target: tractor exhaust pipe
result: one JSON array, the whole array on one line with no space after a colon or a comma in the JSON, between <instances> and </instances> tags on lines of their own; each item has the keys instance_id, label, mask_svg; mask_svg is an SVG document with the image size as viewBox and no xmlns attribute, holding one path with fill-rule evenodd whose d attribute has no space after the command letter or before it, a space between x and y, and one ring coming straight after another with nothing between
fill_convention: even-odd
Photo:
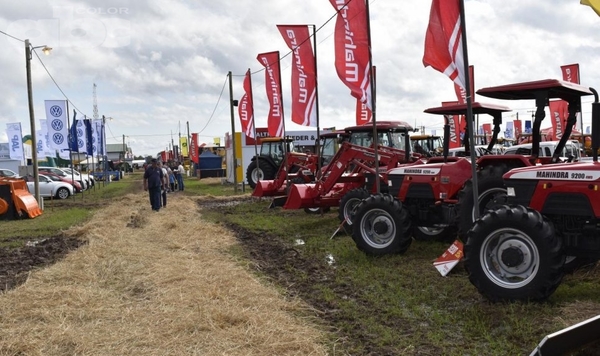
<instances>
[{"instance_id":1,"label":"tractor exhaust pipe","mask_svg":"<svg viewBox=\"0 0 600 356\"><path fill-rule=\"evenodd\" d=\"M590 91L594 94L594 101L592 104L592 122L591 126L592 138L591 136L592 142L592 156L593 162L597 162L598 158L598 151L600 144L600 105L598 92L594 89L590 87Z\"/></svg>"}]
</instances>

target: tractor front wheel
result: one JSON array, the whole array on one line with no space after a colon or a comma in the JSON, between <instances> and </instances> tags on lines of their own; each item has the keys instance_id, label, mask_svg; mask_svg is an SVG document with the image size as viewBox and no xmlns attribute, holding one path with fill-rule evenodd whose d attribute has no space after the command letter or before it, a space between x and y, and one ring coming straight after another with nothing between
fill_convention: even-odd
<instances>
[{"instance_id":1,"label":"tractor front wheel","mask_svg":"<svg viewBox=\"0 0 600 356\"><path fill-rule=\"evenodd\" d=\"M341 222L344 222L344 226L348 226L352 225L352 221L356 208L360 203L364 199L368 198L370 194L366 189L362 188L357 188L350 191L343 196L340 202L338 213L338 217Z\"/></svg>"},{"instance_id":2,"label":"tractor front wheel","mask_svg":"<svg viewBox=\"0 0 600 356\"><path fill-rule=\"evenodd\" d=\"M562 249L562 241L550 222L535 210L520 205L515 206L505 206L487 213L478 220L468 234L468 238L465 248L465 267L469 275L469 279L482 295L492 301L543 300L549 297L559 285L563 276L563 266L565 259Z\"/></svg>"},{"instance_id":3,"label":"tractor front wheel","mask_svg":"<svg viewBox=\"0 0 600 356\"><path fill-rule=\"evenodd\" d=\"M391 254L400 254L406 252L412 242L411 233L411 223L408 212L403 206L401 202L390 195L376 194L369 197L361 202L358 206L355 212L352 227L352 237L358 249L369 255L377 256Z\"/></svg>"}]
</instances>

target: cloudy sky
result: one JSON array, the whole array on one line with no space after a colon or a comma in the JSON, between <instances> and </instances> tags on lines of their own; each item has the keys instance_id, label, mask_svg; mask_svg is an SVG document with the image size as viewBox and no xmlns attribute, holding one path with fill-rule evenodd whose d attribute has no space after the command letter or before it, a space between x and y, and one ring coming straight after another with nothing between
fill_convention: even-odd
<instances>
[{"instance_id":1,"label":"cloudy sky","mask_svg":"<svg viewBox=\"0 0 600 356\"><path fill-rule=\"evenodd\" d=\"M2 79L0 83L0 142L6 142L5 123L21 121L25 135L30 132L27 98L24 45L20 40L29 39L33 46L48 45L54 49L49 57L36 50L44 64L34 55L32 62L33 94L36 119L44 119L44 100L68 98L80 116L94 117L92 85L96 84L98 114L108 117L108 143L121 143L124 135L136 155L155 155L181 134L197 132L201 140L207 143L231 130L227 72L233 72L233 99L239 99L243 95L242 82L245 71L251 68L257 127L265 126L268 109L262 67L255 58L259 53L277 51L284 57L289 51L277 29L276 24L308 24L317 26L320 122L322 127L343 127L353 125L355 101L335 73L333 55L334 10L328 0L148 0L144 1L124 0L19 0L2 3L0 15L0 30L16 38L0 34ZM475 88L533 80L561 77L560 66L579 62L582 85L600 88L600 18L588 7L579 4L579 0L465 0L469 61L475 68ZM424 109L455 99L453 84L447 77L422 64L424 38L429 16L430 0L370 0L373 62L377 69L377 120L404 120L414 125L441 130L442 118L422 113ZM304 130L289 119L290 55L281 60L287 131ZM532 102L503 103L514 109L503 121L531 118ZM589 125L591 99L584 99L583 125ZM241 129L235 110L236 132ZM494 102L488 99L476 97L480 101ZM548 119L541 127L551 126ZM56 86L44 66L56 81Z\"/></svg>"}]
</instances>

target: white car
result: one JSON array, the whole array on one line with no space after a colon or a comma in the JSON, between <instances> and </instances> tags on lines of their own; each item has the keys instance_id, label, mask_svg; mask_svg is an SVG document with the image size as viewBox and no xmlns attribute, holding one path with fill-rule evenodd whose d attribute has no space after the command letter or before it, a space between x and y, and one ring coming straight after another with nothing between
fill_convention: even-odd
<instances>
[{"instance_id":1,"label":"white car","mask_svg":"<svg viewBox=\"0 0 600 356\"><path fill-rule=\"evenodd\" d=\"M0 169L0 177L15 178L19 178L20 176L15 172L9 169L1 168Z\"/></svg>"},{"instance_id":2,"label":"white car","mask_svg":"<svg viewBox=\"0 0 600 356\"><path fill-rule=\"evenodd\" d=\"M580 151L580 145L578 141L568 140L559 157L564 161L577 161L581 158ZM557 146L559 141L543 141L539 143L539 157L552 157L553 154ZM526 144L513 145L507 148L503 154L516 154L531 155L532 143L528 143Z\"/></svg>"},{"instance_id":3,"label":"white car","mask_svg":"<svg viewBox=\"0 0 600 356\"><path fill-rule=\"evenodd\" d=\"M38 174L39 180L39 186L40 196L46 198L51 198L66 199L74 194L73 187L71 184L64 182L54 181L42 174ZM35 194L35 184L32 176L28 176L24 178L27 182L28 189L31 194Z\"/></svg>"},{"instance_id":4,"label":"white car","mask_svg":"<svg viewBox=\"0 0 600 356\"><path fill-rule=\"evenodd\" d=\"M70 168L60 168L64 171L69 175L73 174L74 175L76 180L81 181L85 181L86 185L88 189L93 186L95 185L95 181L93 177L93 176L83 173L81 173L77 171Z\"/></svg>"},{"instance_id":5,"label":"white car","mask_svg":"<svg viewBox=\"0 0 600 356\"><path fill-rule=\"evenodd\" d=\"M53 173L62 177L68 178L72 178L72 177L81 184L83 190L87 190L89 186L88 187L87 181L80 176L75 174L68 173L64 168L52 167L42 166L37 168L40 174L44 174L42 173L47 172Z\"/></svg>"}]
</instances>

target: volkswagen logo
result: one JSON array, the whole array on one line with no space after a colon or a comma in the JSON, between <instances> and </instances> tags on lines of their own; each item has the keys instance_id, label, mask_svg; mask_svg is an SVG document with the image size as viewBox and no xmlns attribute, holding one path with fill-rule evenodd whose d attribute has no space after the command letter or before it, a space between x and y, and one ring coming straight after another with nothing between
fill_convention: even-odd
<instances>
[{"instance_id":1,"label":"volkswagen logo","mask_svg":"<svg viewBox=\"0 0 600 356\"><path fill-rule=\"evenodd\" d=\"M57 105L52 105L49 110L50 114L54 117L61 117L63 112L62 108L61 107Z\"/></svg>"},{"instance_id":2,"label":"volkswagen logo","mask_svg":"<svg viewBox=\"0 0 600 356\"><path fill-rule=\"evenodd\" d=\"M84 147L84 143L82 139L79 139L78 142L78 146L79 148L83 148Z\"/></svg>"},{"instance_id":3,"label":"volkswagen logo","mask_svg":"<svg viewBox=\"0 0 600 356\"><path fill-rule=\"evenodd\" d=\"M63 124L61 120L55 119L51 121L51 127L56 131L61 131L63 128Z\"/></svg>"},{"instance_id":4,"label":"volkswagen logo","mask_svg":"<svg viewBox=\"0 0 600 356\"><path fill-rule=\"evenodd\" d=\"M55 143L59 145L63 143L64 141L64 136L60 133L54 133L52 137L54 143Z\"/></svg>"},{"instance_id":5,"label":"volkswagen logo","mask_svg":"<svg viewBox=\"0 0 600 356\"><path fill-rule=\"evenodd\" d=\"M83 137L84 133L82 129L77 129L77 136L79 137Z\"/></svg>"}]
</instances>

